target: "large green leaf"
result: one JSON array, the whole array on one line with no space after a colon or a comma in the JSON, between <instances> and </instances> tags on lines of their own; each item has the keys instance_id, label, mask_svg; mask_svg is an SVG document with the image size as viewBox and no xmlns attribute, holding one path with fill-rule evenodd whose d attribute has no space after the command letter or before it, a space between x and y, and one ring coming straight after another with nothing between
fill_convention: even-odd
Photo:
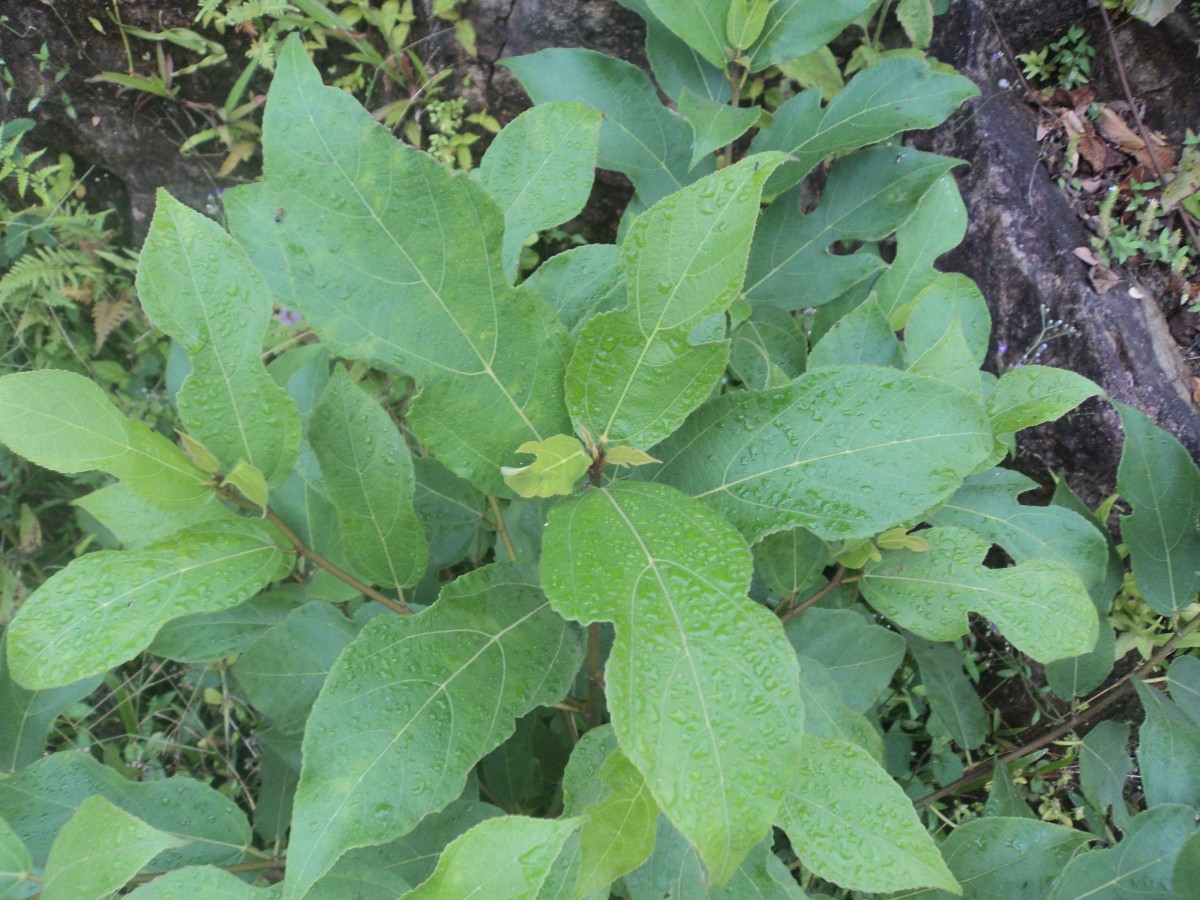
<instances>
[{"instance_id":1,"label":"large green leaf","mask_svg":"<svg viewBox=\"0 0 1200 900\"><path fill-rule=\"evenodd\" d=\"M381 615L370 621L335 664L310 714L305 734L303 770L295 804L285 896L300 897L347 849L382 843L409 832L423 816L441 808L460 794L469 768L513 732L513 720L538 705L555 703L567 690L581 660L577 634L550 609L537 584L536 574L522 566L497 565L474 571L446 586L435 605L414 616Z\"/></svg>"},{"instance_id":2,"label":"large green leaf","mask_svg":"<svg viewBox=\"0 0 1200 900\"><path fill-rule=\"evenodd\" d=\"M1075 900L1086 897L1090 900L1124 900L1131 897L1172 899L1179 896L1172 887L1172 870L1177 855L1184 844L1196 831L1195 809L1177 804L1163 804L1144 811L1132 819L1118 846L1077 854L1067 865L1054 886L1049 900Z\"/></svg>"},{"instance_id":3,"label":"large green leaf","mask_svg":"<svg viewBox=\"0 0 1200 900\"><path fill-rule=\"evenodd\" d=\"M1138 679L1134 683L1146 715L1139 731L1137 757L1147 804L1151 806L1167 803L1180 803L1195 807L1200 805L1200 724L1193 720L1162 693Z\"/></svg>"},{"instance_id":4,"label":"large green leaf","mask_svg":"<svg viewBox=\"0 0 1200 900\"><path fill-rule=\"evenodd\" d=\"M1061 562L1039 557L1010 568L990 569L982 565L991 543L973 531L958 527L939 527L920 532L929 545L928 551L899 550L886 553L881 561L868 563L859 585L867 601L898 624L932 641L952 641L968 631L968 612L978 612L991 620L1011 643L1040 662L1074 656L1092 649L1099 627L1096 609L1078 575Z\"/></svg>"},{"instance_id":5,"label":"large green leaf","mask_svg":"<svg viewBox=\"0 0 1200 900\"><path fill-rule=\"evenodd\" d=\"M847 707L843 701L838 683L826 667L815 659L798 654L800 669L800 683L805 715L804 726L805 735L839 740L859 746L877 760L883 760L883 749L881 736L875 725L864 715Z\"/></svg>"},{"instance_id":6,"label":"large green leaf","mask_svg":"<svg viewBox=\"0 0 1200 900\"><path fill-rule=\"evenodd\" d=\"M815 874L848 889L872 892L884 892L935 885L960 894L957 884L903 791L864 749L845 742L805 736L801 761L796 765L777 824L786 832L800 861Z\"/></svg>"},{"instance_id":7,"label":"large green leaf","mask_svg":"<svg viewBox=\"0 0 1200 900\"><path fill-rule=\"evenodd\" d=\"M1090 805L1102 816L1110 817L1114 825L1123 830L1129 826L1130 814L1124 793L1135 765L1127 750L1130 728L1128 723L1107 720L1098 723L1084 738L1079 754L1079 771L1080 789Z\"/></svg>"},{"instance_id":8,"label":"large green leaf","mask_svg":"<svg viewBox=\"0 0 1200 900\"><path fill-rule=\"evenodd\" d=\"M755 72L809 53L822 47L835 37L873 4L875 0L777 0L770 6L762 32L750 53L749 69Z\"/></svg>"},{"instance_id":9,"label":"large green leaf","mask_svg":"<svg viewBox=\"0 0 1200 900\"><path fill-rule=\"evenodd\" d=\"M542 294L556 311L561 322L575 335L594 314L625 305L625 288L620 266L620 249L615 244L587 244L558 254L545 261L524 283L533 290Z\"/></svg>"},{"instance_id":10,"label":"large green leaf","mask_svg":"<svg viewBox=\"0 0 1200 900\"><path fill-rule=\"evenodd\" d=\"M691 169L692 130L685 120L663 106L649 77L634 65L585 49L548 49L529 55L502 60L500 64L510 69L536 104L556 100L571 100L597 109L604 115L597 166L626 174L632 181L642 202L648 206L715 168L710 158Z\"/></svg>"},{"instance_id":11,"label":"large green leaf","mask_svg":"<svg viewBox=\"0 0 1200 900\"><path fill-rule=\"evenodd\" d=\"M126 895L134 900L186 900L190 898L203 898L207 900L266 900L267 895L264 889L254 887L231 872L212 866L190 866L166 873Z\"/></svg>"},{"instance_id":12,"label":"large green leaf","mask_svg":"<svg viewBox=\"0 0 1200 900\"><path fill-rule=\"evenodd\" d=\"M113 483L73 501L74 505L84 510L112 533L125 548L134 549L164 539L188 526L221 520L234 521L238 515L224 504L204 501L212 499L211 486L194 481L189 489L204 490L208 497L200 495L201 503L191 510L170 511L141 495L125 482Z\"/></svg>"},{"instance_id":13,"label":"large green leaf","mask_svg":"<svg viewBox=\"0 0 1200 900\"><path fill-rule=\"evenodd\" d=\"M407 900L443 900L472 897L534 898L547 877L564 843L579 824L575 819L548 820L514 816L502 816L484 821L453 841L446 849L429 879L404 896Z\"/></svg>"},{"instance_id":14,"label":"large green leaf","mask_svg":"<svg viewBox=\"0 0 1200 900\"><path fill-rule=\"evenodd\" d=\"M775 155L742 161L663 199L635 221L622 244L621 261L629 297L628 307L598 315L584 327L566 373L566 397L577 429L586 429L603 445L650 446L672 432L709 394L725 369L728 352L727 342L693 343L689 335L704 319L724 311L739 296L764 181L783 157Z\"/></svg>"},{"instance_id":15,"label":"large green leaf","mask_svg":"<svg viewBox=\"0 0 1200 900\"><path fill-rule=\"evenodd\" d=\"M230 227L268 278L278 301L299 310L334 352L413 375L423 388L407 419L417 435L445 465L492 493L510 495L499 472L519 444L569 430L569 421L560 396L567 335L543 299L528 290L511 288L501 272L503 213L483 187L467 176L450 172L430 157L395 140L348 93L324 86L296 35L283 48L264 116L264 168L268 182L225 194ZM450 407L477 411L469 416L445 415Z\"/></svg>"},{"instance_id":16,"label":"large green leaf","mask_svg":"<svg viewBox=\"0 0 1200 900\"><path fill-rule=\"evenodd\" d=\"M51 848L45 872L44 900L100 900L121 887L147 863L164 850L186 843L147 824L97 795L86 798L59 833Z\"/></svg>"},{"instance_id":17,"label":"large green leaf","mask_svg":"<svg viewBox=\"0 0 1200 900\"><path fill-rule=\"evenodd\" d=\"M240 862L251 842L251 831L244 815L230 799L202 782L185 776L141 783L130 781L83 753L67 751L42 758L0 782L0 818L5 819L30 851L35 865L44 866L56 836L86 798L98 795L153 827L185 840L187 844L165 852L155 860L155 868L166 869L192 864L224 865Z\"/></svg>"},{"instance_id":18,"label":"large green leaf","mask_svg":"<svg viewBox=\"0 0 1200 900\"><path fill-rule=\"evenodd\" d=\"M97 675L60 687L43 690L27 690L16 683L8 671L6 643L0 643L0 772L9 774L41 757L45 750L47 733L59 715L71 705L89 694L99 685L101 676Z\"/></svg>"},{"instance_id":19,"label":"large green leaf","mask_svg":"<svg viewBox=\"0 0 1200 900\"><path fill-rule=\"evenodd\" d=\"M188 208L160 189L155 213L139 262L137 285L142 306L153 322L188 351L192 367L176 397L180 415L190 434L216 456L227 474L240 459L258 469L271 486L283 483L295 462L300 438L300 421L294 403L266 372L261 360L263 338L273 310L268 286L236 242L216 222Z\"/></svg>"},{"instance_id":20,"label":"large green leaf","mask_svg":"<svg viewBox=\"0 0 1200 900\"><path fill-rule=\"evenodd\" d=\"M843 700L851 710L866 712L883 696L905 655L905 641L899 634L874 622L862 607L853 610L829 609L817 606L808 609L788 622L786 629L789 640L797 652L820 662L837 682Z\"/></svg>"},{"instance_id":21,"label":"large green leaf","mask_svg":"<svg viewBox=\"0 0 1200 900\"><path fill-rule=\"evenodd\" d=\"M955 828L942 846L943 856L968 897L1047 897L1052 884L1071 860L1089 840L1089 834L1061 825L1027 818L988 817L968 821Z\"/></svg>"},{"instance_id":22,"label":"large green leaf","mask_svg":"<svg viewBox=\"0 0 1200 900\"><path fill-rule=\"evenodd\" d=\"M742 0L660 0L646 0L648 6L658 20L698 53L713 66L724 68L731 55L726 26L731 5Z\"/></svg>"},{"instance_id":23,"label":"large green leaf","mask_svg":"<svg viewBox=\"0 0 1200 900\"><path fill-rule=\"evenodd\" d=\"M4 820L0 818L0 897L4 900L17 900L40 890L40 884L32 879L33 865L31 855L19 837Z\"/></svg>"},{"instance_id":24,"label":"large green leaf","mask_svg":"<svg viewBox=\"0 0 1200 900\"><path fill-rule=\"evenodd\" d=\"M703 499L722 512L752 541L770 532L800 525L828 540L867 537L917 516L951 494L992 448L993 438L980 401L933 379L873 366L829 367L806 373L784 388L757 392L731 392L699 408L677 433L651 453L665 463L653 477Z\"/></svg>"},{"instance_id":25,"label":"large green leaf","mask_svg":"<svg viewBox=\"0 0 1200 900\"><path fill-rule=\"evenodd\" d=\"M125 419L99 385L78 374L53 369L9 374L0 378L0 440L16 453L57 472L74 473L98 469L117 477L143 499L170 512L189 513L213 501L211 489L201 483L208 477L176 447L143 423Z\"/></svg>"},{"instance_id":26,"label":"large green leaf","mask_svg":"<svg viewBox=\"0 0 1200 900\"><path fill-rule=\"evenodd\" d=\"M650 9L647 0L619 0L621 5L637 13L645 21L646 35L646 52L655 80L664 93L677 102L686 91L708 100L727 104L733 92L724 66L713 66L698 52L677 36L660 21Z\"/></svg>"},{"instance_id":27,"label":"large green leaf","mask_svg":"<svg viewBox=\"0 0 1200 900\"><path fill-rule=\"evenodd\" d=\"M159 630L149 648L152 654L187 663L211 663L241 652L263 632L285 620L304 600L298 586L293 584L258 594L237 606L211 613L204 613L173 619Z\"/></svg>"},{"instance_id":28,"label":"large green leaf","mask_svg":"<svg viewBox=\"0 0 1200 900\"><path fill-rule=\"evenodd\" d=\"M745 285L746 296L755 303L769 303L786 310L806 308L831 301L884 265L878 257L868 252L833 254L829 248L838 241L873 241L888 236L912 216L917 203L936 181L961 161L911 149L880 146L855 153L836 163L830 172L819 207L806 215L802 210L800 188L778 197L763 215L754 238Z\"/></svg>"},{"instance_id":29,"label":"large green leaf","mask_svg":"<svg viewBox=\"0 0 1200 900\"><path fill-rule=\"evenodd\" d=\"M1101 393L1101 389L1088 378L1068 370L1027 364L1010 370L1001 376L988 400L989 413L992 417L994 431L999 436L1059 418L1087 399Z\"/></svg>"},{"instance_id":30,"label":"large green leaf","mask_svg":"<svg viewBox=\"0 0 1200 900\"><path fill-rule=\"evenodd\" d=\"M551 511L543 544L542 575L548 597L562 615L583 622L614 621L617 636L605 670L608 703L621 750L642 773L660 808L697 849L715 884L725 883L769 827L785 786L763 772L787 770L796 763L803 712L795 658L775 617L747 598L752 560L743 540L718 514L665 485L619 482L563 501Z\"/></svg>"},{"instance_id":31,"label":"large green leaf","mask_svg":"<svg viewBox=\"0 0 1200 900\"><path fill-rule=\"evenodd\" d=\"M1153 609L1164 615L1174 615L1196 600L1200 585L1200 473L1188 452L1177 439L1159 427L1142 412L1115 402L1126 437L1117 476L1117 488L1132 510L1131 515L1121 517L1121 534L1129 549L1131 566L1139 591Z\"/></svg>"},{"instance_id":32,"label":"large green leaf","mask_svg":"<svg viewBox=\"0 0 1200 900\"><path fill-rule=\"evenodd\" d=\"M415 475L407 445L387 412L349 379L344 369L338 367L331 378L309 420L308 435L319 462L324 481L337 512L344 551L355 570L369 582L396 588L413 584L423 575L428 559L428 544L413 507Z\"/></svg>"},{"instance_id":33,"label":"large green leaf","mask_svg":"<svg viewBox=\"0 0 1200 900\"><path fill-rule=\"evenodd\" d=\"M893 317L888 320L894 329L904 328L904 343L908 358L914 361L918 359L941 340L955 320L977 368L983 365L986 357L991 331L991 316L985 299L975 282L966 276L958 273L937 273L935 279L915 294L910 309L900 318ZM882 282L893 269L888 269L874 284L877 300L882 305ZM921 203L926 203L937 184Z\"/></svg>"},{"instance_id":34,"label":"large green leaf","mask_svg":"<svg viewBox=\"0 0 1200 900\"><path fill-rule=\"evenodd\" d=\"M967 78L933 68L923 60L893 56L860 72L822 109L820 88L808 89L777 108L771 125L761 131L750 147L753 152L771 149L784 151L796 158L776 174L769 187L778 192L799 182L826 157L882 141L902 131L936 127L965 101L978 93L978 88Z\"/></svg>"},{"instance_id":35,"label":"large green leaf","mask_svg":"<svg viewBox=\"0 0 1200 900\"><path fill-rule=\"evenodd\" d=\"M961 747L972 750L980 746L989 734L990 720L976 690L964 672L962 651L956 645L928 641L909 633L907 640L917 664L930 708L940 726L936 728L931 721L929 731L949 736Z\"/></svg>"},{"instance_id":36,"label":"large green leaf","mask_svg":"<svg viewBox=\"0 0 1200 900\"><path fill-rule=\"evenodd\" d=\"M753 309L751 315L731 333L730 370L747 388L754 389L783 386L802 373L807 366L807 337L792 314L769 306Z\"/></svg>"},{"instance_id":37,"label":"large green leaf","mask_svg":"<svg viewBox=\"0 0 1200 900\"><path fill-rule=\"evenodd\" d=\"M598 150L601 119L599 112L577 103L552 102L527 110L507 125L491 143L480 164L479 175L483 184L500 205L506 221L502 255L503 269L511 278L516 275L520 252L526 238L534 232L561 224L578 214L587 201L592 185Z\"/></svg>"},{"instance_id":38,"label":"large green leaf","mask_svg":"<svg viewBox=\"0 0 1200 900\"><path fill-rule=\"evenodd\" d=\"M250 523L224 523L220 525L200 525L138 550L96 552L76 559L41 585L18 611L7 631L9 671L25 687L37 689L63 686L111 668L130 659L147 647L160 627L175 617L233 607L261 589L275 574L283 556L264 531Z\"/></svg>"}]
</instances>

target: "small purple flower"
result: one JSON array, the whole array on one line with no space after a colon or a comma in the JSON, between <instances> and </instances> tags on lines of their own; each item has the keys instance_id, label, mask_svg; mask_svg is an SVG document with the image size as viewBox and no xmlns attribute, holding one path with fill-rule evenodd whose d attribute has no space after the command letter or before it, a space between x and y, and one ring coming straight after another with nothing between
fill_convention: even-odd
<instances>
[{"instance_id":1,"label":"small purple flower","mask_svg":"<svg viewBox=\"0 0 1200 900\"><path fill-rule=\"evenodd\" d=\"M1009 348L1007 343L1001 342L997 348L999 354L1001 355L1006 354Z\"/></svg>"},{"instance_id":2,"label":"small purple flower","mask_svg":"<svg viewBox=\"0 0 1200 900\"><path fill-rule=\"evenodd\" d=\"M303 317L299 312L283 308L279 308L278 317L281 324L286 325L295 325L301 322Z\"/></svg>"}]
</instances>

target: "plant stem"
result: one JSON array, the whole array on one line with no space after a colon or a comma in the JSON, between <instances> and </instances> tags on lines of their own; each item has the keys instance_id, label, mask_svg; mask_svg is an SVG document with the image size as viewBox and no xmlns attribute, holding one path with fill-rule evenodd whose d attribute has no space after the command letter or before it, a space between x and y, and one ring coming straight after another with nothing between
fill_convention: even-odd
<instances>
[{"instance_id":1,"label":"plant stem","mask_svg":"<svg viewBox=\"0 0 1200 900\"><path fill-rule=\"evenodd\" d=\"M828 584L799 604L791 608L780 617L781 624L785 624L790 620L805 610L819 602L830 594L844 581L846 570L844 566L839 565L833 577Z\"/></svg>"},{"instance_id":2,"label":"plant stem","mask_svg":"<svg viewBox=\"0 0 1200 900\"><path fill-rule=\"evenodd\" d=\"M487 499L494 518L497 531L510 561L517 561L517 554L513 545L497 498L489 494Z\"/></svg>"},{"instance_id":3,"label":"plant stem","mask_svg":"<svg viewBox=\"0 0 1200 900\"><path fill-rule=\"evenodd\" d=\"M281 532L297 553L369 598L400 614L409 615L413 614L413 610L403 603L396 601L356 578L307 546L291 528L269 506L264 508L246 499L231 493L221 492L221 496L240 507L264 517Z\"/></svg>"},{"instance_id":4,"label":"plant stem","mask_svg":"<svg viewBox=\"0 0 1200 900\"><path fill-rule=\"evenodd\" d=\"M602 682L602 662L600 642L600 623L592 622L587 629L586 665L587 671L587 717L589 728L594 728L602 724L605 700Z\"/></svg>"},{"instance_id":5,"label":"plant stem","mask_svg":"<svg viewBox=\"0 0 1200 900\"><path fill-rule=\"evenodd\" d=\"M1145 679L1171 654L1187 635L1200 626L1200 613L1184 624L1161 648L1139 667L1123 676L1111 686L1104 688L1085 702L1086 708L1066 722L1047 731L1025 744L998 757L994 765L1005 765L1023 757L1059 739L1112 705L1128 692L1135 678ZM992 764L986 763L973 767L957 780L914 802L914 807L920 809L953 794L986 776Z\"/></svg>"}]
</instances>

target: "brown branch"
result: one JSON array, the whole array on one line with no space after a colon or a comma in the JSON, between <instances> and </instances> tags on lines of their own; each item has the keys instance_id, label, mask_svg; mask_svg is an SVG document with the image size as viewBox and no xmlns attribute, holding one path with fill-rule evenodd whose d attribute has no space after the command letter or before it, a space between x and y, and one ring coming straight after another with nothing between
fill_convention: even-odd
<instances>
[{"instance_id":1,"label":"brown branch","mask_svg":"<svg viewBox=\"0 0 1200 900\"><path fill-rule=\"evenodd\" d=\"M826 597L842 584L846 574L846 570L844 566L839 565L833 577L828 584L819 590L799 604L784 613L780 618L781 624L785 624L790 620Z\"/></svg>"}]
</instances>

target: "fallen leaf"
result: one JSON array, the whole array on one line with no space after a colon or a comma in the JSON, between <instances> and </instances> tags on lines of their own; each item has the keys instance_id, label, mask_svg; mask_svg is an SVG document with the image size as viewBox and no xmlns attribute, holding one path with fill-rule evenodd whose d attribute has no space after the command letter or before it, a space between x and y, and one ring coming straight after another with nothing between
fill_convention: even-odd
<instances>
[{"instance_id":1,"label":"fallen leaf","mask_svg":"<svg viewBox=\"0 0 1200 900\"><path fill-rule=\"evenodd\" d=\"M1106 293L1122 281L1121 277L1104 265L1095 265L1089 271L1089 280L1096 293L1102 295Z\"/></svg>"},{"instance_id":2,"label":"fallen leaf","mask_svg":"<svg viewBox=\"0 0 1200 900\"><path fill-rule=\"evenodd\" d=\"M1149 149L1139 135L1125 123L1121 116L1110 107L1105 107L1096 121L1097 130L1108 140L1124 152L1134 157L1143 165L1152 166L1155 158L1162 169L1167 170L1174 166L1175 158L1173 149L1166 144L1166 139L1152 131L1149 136L1152 145Z\"/></svg>"},{"instance_id":3,"label":"fallen leaf","mask_svg":"<svg viewBox=\"0 0 1200 900\"><path fill-rule=\"evenodd\" d=\"M1090 266L1094 266L1099 265L1099 259L1091 248L1082 246L1076 248L1073 252L1075 256Z\"/></svg>"}]
</instances>

